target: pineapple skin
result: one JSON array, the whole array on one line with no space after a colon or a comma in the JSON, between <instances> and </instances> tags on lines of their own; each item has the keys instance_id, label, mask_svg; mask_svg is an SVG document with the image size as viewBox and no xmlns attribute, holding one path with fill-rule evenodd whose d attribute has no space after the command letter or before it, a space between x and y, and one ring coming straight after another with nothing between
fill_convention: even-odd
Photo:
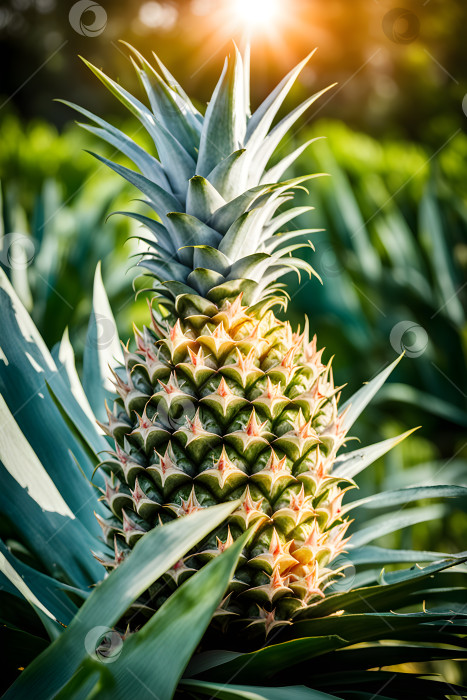
<instances>
[{"instance_id":1,"label":"pineapple skin","mask_svg":"<svg viewBox=\"0 0 467 700\"><path fill-rule=\"evenodd\" d=\"M100 559L109 570L117 566L144 533L172 519L221 502L239 499L239 505L226 524L171 570L151 592L151 604L158 608L172 591L211 558L219 554L249 527L253 531L225 600L216 617L218 622L244 621L265 627L267 634L276 624L286 624L296 611L319 600L337 572L328 565L344 550L349 522L340 510L343 496L353 482L331 476L333 461L345 438L342 415L338 416L339 389L334 386L331 366L322 363L322 352L316 349L316 336L309 342L306 333L293 333L289 323L278 320L271 309L244 307L241 295L218 306L205 299L204 315L194 308L186 308L186 315L165 328L152 316L152 327L135 332L136 352L125 349L125 372L113 373L118 398L108 412L109 424L101 426L115 441L115 449L101 465L110 476L103 497L113 516L100 521L106 542L114 548L114 559Z\"/></svg>"}]
</instances>

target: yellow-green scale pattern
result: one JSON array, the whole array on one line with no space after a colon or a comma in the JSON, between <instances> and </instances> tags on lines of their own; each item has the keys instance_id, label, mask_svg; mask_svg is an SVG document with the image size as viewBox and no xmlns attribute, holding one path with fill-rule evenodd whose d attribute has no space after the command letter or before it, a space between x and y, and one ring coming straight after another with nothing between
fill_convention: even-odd
<instances>
[{"instance_id":1,"label":"yellow-green scale pattern","mask_svg":"<svg viewBox=\"0 0 467 700\"><path fill-rule=\"evenodd\" d=\"M112 514L105 520L99 519L107 542L114 548L115 558L100 560L109 570L118 565L143 533L172 519L221 502L238 499L240 504L227 523L174 566L151 592L151 604L158 607L177 586L249 528L254 528L226 597L216 617L219 622L244 621L270 629L288 621L297 610L320 600L335 574L329 564L344 550L348 524L341 511L342 496L353 482L332 476L333 461L345 438L342 416L338 416L339 389L334 386L331 366L322 363L322 352L316 349L316 337L309 341L306 333L293 333L289 323L278 320L268 304L247 308L240 296L215 304L200 297L194 306L186 294L183 317L163 325L153 315L151 327L135 332L136 352L125 349L125 367L113 374L119 397L108 411L109 423L102 428L115 440L115 449L101 465L108 475L104 499Z\"/></svg>"}]
</instances>

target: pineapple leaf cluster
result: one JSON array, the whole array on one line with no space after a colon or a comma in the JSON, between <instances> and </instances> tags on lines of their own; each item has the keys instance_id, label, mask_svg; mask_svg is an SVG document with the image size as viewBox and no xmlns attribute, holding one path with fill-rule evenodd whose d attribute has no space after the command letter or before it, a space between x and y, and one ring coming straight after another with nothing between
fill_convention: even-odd
<instances>
[{"instance_id":1,"label":"pineapple leaf cluster","mask_svg":"<svg viewBox=\"0 0 467 700\"><path fill-rule=\"evenodd\" d=\"M156 213L157 220L138 213L127 213L146 227L150 249L140 262L159 283L158 293L166 298L174 317L212 314L213 304L219 306L240 294L249 305L262 304L283 289L278 280L291 269L312 273L311 265L292 254L301 247L310 244L306 237L314 230L284 231L286 223L312 207L290 208L277 214L278 210L304 182L320 175L316 173L280 182L282 175L311 142L306 143L271 167L267 167L280 142L301 116L330 86L310 97L271 128L275 118L292 86L311 56L306 58L290 72L256 111L250 116L248 88L248 60L244 63L236 46L228 58L204 116L199 113L183 90L156 57L156 68L130 46L132 62L146 93L150 109L97 68L86 62L99 79L140 122L154 145L154 153L148 153L122 132L82 107L71 105L96 125L82 125L129 158L139 168L137 172L99 156L95 156L140 190L150 210ZM208 299L210 305L192 296Z\"/></svg>"}]
</instances>

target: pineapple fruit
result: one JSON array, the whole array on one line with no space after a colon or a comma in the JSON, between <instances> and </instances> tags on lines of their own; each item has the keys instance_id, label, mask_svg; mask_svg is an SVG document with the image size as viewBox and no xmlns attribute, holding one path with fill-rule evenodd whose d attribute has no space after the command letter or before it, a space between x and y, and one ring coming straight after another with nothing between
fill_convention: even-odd
<instances>
[{"instance_id":1,"label":"pineapple fruit","mask_svg":"<svg viewBox=\"0 0 467 700\"><path fill-rule=\"evenodd\" d=\"M150 109L92 65L91 69L127 108L139 119L153 140L158 159L111 125L82 108L72 105L96 124L85 126L134 161L140 173L96 156L140 190L157 218L125 212L145 226L145 251L139 264L155 279L148 327L135 331L136 348L124 347L124 365L113 372L117 397L102 428L116 445L101 465L108 475L104 497L110 517L100 520L104 536L115 554L100 560L109 571L118 565L141 537L152 528L220 502L238 499L238 507L226 524L180 562L148 593L148 603L157 608L177 586L251 527L252 534L216 619L221 623L242 622L268 633L274 626L287 624L296 612L320 599L338 571L333 560L344 551L349 522L342 510L342 500L353 481L332 476L333 462L346 437L345 416L338 411L339 388L334 385L331 365L324 363L314 336L310 341L308 321L301 332L275 316L274 309L286 306L287 295L280 278L291 271L314 272L308 263L292 254L307 244L310 230L285 230L286 223L312 207L279 208L313 175L278 181L308 142L268 169L270 158L292 125L325 90L313 95L271 128L280 106L309 57L292 70L251 116L249 108L249 62L234 46L203 117L157 57L155 67L130 46L132 62L146 92Z\"/></svg>"}]
</instances>

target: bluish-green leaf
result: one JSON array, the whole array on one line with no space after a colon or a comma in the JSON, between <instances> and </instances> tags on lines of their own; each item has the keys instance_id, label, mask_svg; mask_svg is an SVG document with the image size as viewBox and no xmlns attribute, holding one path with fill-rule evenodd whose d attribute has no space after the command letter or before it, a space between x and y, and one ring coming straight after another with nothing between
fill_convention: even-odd
<instances>
[{"instance_id":1,"label":"bluish-green leaf","mask_svg":"<svg viewBox=\"0 0 467 700\"><path fill-rule=\"evenodd\" d=\"M193 247L193 264L195 268L202 267L212 270L226 276L230 270L231 262L222 252L210 246L202 245L197 245Z\"/></svg>"},{"instance_id":2,"label":"bluish-green leaf","mask_svg":"<svg viewBox=\"0 0 467 700\"><path fill-rule=\"evenodd\" d=\"M232 54L228 57L221 76L209 103L205 116L201 135L197 168L197 174L207 176L219 162L243 146L246 128L246 114L244 100L243 71L242 60L237 48L235 46Z\"/></svg>"},{"instance_id":3,"label":"bluish-green leaf","mask_svg":"<svg viewBox=\"0 0 467 700\"><path fill-rule=\"evenodd\" d=\"M3 273L0 273L0 309L2 321L2 332L0 340L0 392L21 431L70 508L91 532L100 533L92 511L96 507L94 492L69 456L71 450L89 479L96 467L63 419L48 391L47 384L51 387L59 402L80 434L84 435L93 453L106 449L108 444L97 431L96 426L83 411L73 395L66 380L61 376L48 350L29 316Z\"/></svg>"},{"instance_id":4,"label":"bluish-green leaf","mask_svg":"<svg viewBox=\"0 0 467 700\"><path fill-rule=\"evenodd\" d=\"M403 357L403 355L401 355L387 367L359 390L349 399L343 405L340 410L341 414L348 409L343 422L344 427L348 430L359 416L380 388Z\"/></svg>"},{"instance_id":5,"label":"bluish-green leaf","mask_svg":"<svg viewBox=\"0 0 467 700\"><path fill-rule=\"evenodd\" d=\"M85 645L88 634L101 627L112 628L132 603L156 580L214 528L224 521L238 505L237 501L205 509L184 518L180 518L161 527L156 527L137 542L130 556L94 590L60 638L52 644L29 666L3 697L28 700L33 686L35 700L49 700L70 680L89 653Z\"/></svg>"},{"instance_id":6,"label":"bluish-green leaf","mask_svg":"<svg viewBox=\"0 0 467 700\"><path fill-rule=\"evenodd\" d=\"M250 188L229 202L222 206L213 213L207 223L221 234L224 235L233 223L243 214L264 194L273 191L272 185L263 185Z\"/></svg>"},{"instance_id":7,"label":"bluish-green leaf","mask_svg":"<svg viewBox=\"0 0 467 700\"><path fill-rule=\"evenodd\" d=\"M265 239L271 236L283 226L293 219L302 214L312 211L315 208L311 206L299 206L295 207L291 207L275 216L265 228Z\"/></svg>"},{"instance_id":8,"label":"bluish-green leaf","mask_svg":"<svg viewBox=\"0 0 467 700\"><path fill-rule=\"evenodd\" d=\"M233 261L242 259L257 248L254 242L255 232L255 228L257 235L260 231L259 222L263 216L263 212L259 209L254 209L245 213L238 217L225 234L219 246L220 251Z\"/></svg>"},{"instance_id":9,"label":"bluish-green leaf","mask_svg":"<svg viewBox=\"0 0 467 700\"><path fill-rule=\"evenodd\" d=\"M217 247L221 237L219 233L205 224L197 218L188 214L178 213L169 213L167 217L171 231L176 242L177 247L187 246L199 244Z\"/></svg>"},{"instance_id":10,"label":"bluish-green leaf","mask_svg":"<svg viewBox=\"0 0 467 700\"><path fill-rule=\"evenodd\" d=\"M189 691L207 695L212 698L219 698L219 700L340 700L335 696L303 686L282 686L277 688L260 686L251 686L231 684L217 684L204 681L184 680L180 685Z\"/></svg>"},{"instance_id":11,"label":"bluish-green leaf","mask_svg":"<svg viewBox=\"0 0 467 700\"><path fill-rule=\"evenodd\" d=\"M184 283L187 279L190 272L190 268L174 260L154 259L145 255L138 264L148 270L158 279L164 283L168 280L175 280Z\"/></svg>"},{"instance_id":12,"label":"bluish-green leaf","mask_svg":"<svg viewBox=\"0 0 467 700\"><path fill-rule=\"evenodd\" d=\"M102 71L83 59L85 63L102 82L141 122L153 139L166 174L175 193L184 196L188 179L195 173L195 162L188 153L172 134L166 129L142 103L117 83L105 75ZM131 182L130 176L131 171L127 171L127 178ZM118 174L123 175L123 171Z\"/></svg>"},{"instance_id":13,"label":"bluish-green leaf","mask_svg":"<svg viewBox=\"0 0 467 700\"><path fill-rule=\"evenodd\" d=\"M170 72L155 53L156 52L152 52L160 71L166 82L173 92L178 103L181 109L195 130L200 134L203 117L194 106L186 93Z\"/></svg>"},{"instance_id":14,"label":"bluish-green leaf","mask_svg":"<svg viewBox=\"0 0 467 700\"><path fill-rule=\"evenodd\" d=\"M154 114L165 127L183 146L191 155L195 156L195 149L199 144L199 122L187 119L187 107L177 94L162 78L159 74L140 52L125 42L121 42L127 46L134 55L144 72L145 79L141 76Z\"/></svg>"},{"instance_id":15,"label":"bluish-green leaf","mask_svg":"<svg viewBox=\"0 0 467 700\"><path fill-rule=\"evenodd\" d=\"M365 526L353 534L349 547L354 548L368 543L379 537L415 524L439 519L446 511L445 505L435 505L431 506L421 507L386 514L365 522Z\"/></svg>"},{"instance_id":16,"label":"bluish-green leaf","mask_svg":"<svg viewBox=\"0 0 467 700\"><path fill-rule=\"evenodd\" d=\"M217 272L204 268L197 268L187 276L187 280L188 284L192 285L202 296L206 296L212 288L225 282L224 276Z\"/></svg>"},{"instance_id":17,"label":"bluish-green leaf","mask_svg":"<svg viewBox=\"0 0 467 700\"><path fill-rule=\"evenodd\" d=\"M321 139L323 137L317 137L307 141L282 159L275 165L266 171L261 178L260 184L279 180L287 170L311 144Z\"/></svg>"},{"instance_id":18,"label":"bluish-green leaf","mask_svg":"<svg viewBox=\"0 0 467 700\"><path fill-rule=\"evenodd\" d=\"M329 595L318 603L297 615L298 619L307 618L319 618L335 613L340 610L352 613L383 610L395 610L406 607L409 594L419 593L419 599L423 600L423 593L428 588L441 588L445 585L442 572L462 562L466 559L461 557L448 560L437 561L422 568L418 565L384 575L384 571L380 576L378 585L360 586L354 586L349 590ZM348 639L343 631L340 635Z\"/></svg>"},{"instance_id":19,"label":"bluish-green leaf","mask_svg":"<svg viewBox=\"0 0 467 700\"><path fill-rule=\"evenodd\" d=\"M435 561L448 558L449 554L431 551L389 549L370 545L354 548L346 556L356 565L379 564L383 565L394 563L406 563L410 562L419 564L423 562Z\"/></svg>"},{"instance_id":20,"label":"bluish-green leaf","mask_svg":"<svg viewBox=\"0 0 467 700\"><path fill-rule=\"evenodd\" d=\"M148 153L123 132L86 109L80 106L65 100L59 100L59 101L77 111L98 124L100 128L97 128L84 124L79 125L104 140L120 151L134 162L144 176L153 181L163 188L169 189L170 185L159 161Z\"/></svg>"},{"instance_id":21,"label":"bluish-green leaf","mask_svg":"<svg viewBox=\"0 0 467 700\"><path fill-rule=\"evenodd\" d=\"M161 249L170 255L176 254L176 247L173 242L173 238L170 234L166 227L159 222L151 218L145 216L138 213L121 211L116 211L111 214L113 215L120 214L127 217L135 219L148 229L155 236L155 242L149 244L156 246L158 250Z\"/></svg>"},{"instance_id":22,"label":"bluish-green leaf","mask_svg":"<svg viewBox=\"0 0 467 700\"><path fill-rule=\"evenodd\" d=\"M442 498L450 498L463 499L464 508L467 504L467 488L453 485L436 485L434 486L417 486L382 492L374 494L365 498L354 501L345 508L346 511L362 507L368 509L382 509L404 504L423 499Z\"/></svg>"},{"instance_id":23,"label":"bluish-green leaf","mask_svg":"<svg viewBox=\"0 0 467 700\"><path fill-rule=\"evenodd\" d=\"M265 251L271 254L278 249L282 251L285 243L291 240L297 239L301 239L302 241L298 247L300 248L307 245L311 245L308 237L310 233L317 233L322 231L322 229L298 229L286 233L276 234L273 236L264 240L263 244ZM307 240L303 240L305 236Z\"/></svg>"},{"instance_id":24,"label":"bluish-green leaf","mask_svg":"<svg viewBox=\"0 0 467 700\"><path fill-rule=\"evenodd\" d=\"M79 609L64 591L76 592L72 588L43 573L32 568L13 556L6 546L0 540L0 569L7 577L16 589L18 594L25 598L39 616L52 639L57 638Z\"/></svg>"},{"instance_id":25,"label":"bluish-green leaf","mask_svg":"<svg viewBox=\"0 0 467 700\"><path fill-rule=\"evenodd\" d=\"M266 136L275 117L283 102L297 78L316 50L315 48L285 76L282 80L255 111L252 115L248 122L246 133L246 142L249 147L257 148Z\"/></svg>"},{"instance_id":26,"label":"bluish-green leaf","mask_svg":"<svg viewBox=\"0 0 467 700\"><path fill-rule=\"evenodd\" d=\"M84 63L119 101L141 122L153 139L155 135L155 118L147 107L120 85L114 81L99 69L82 57Z\"/></svg>"},{"instance_id":27,"label":"bluish-green leaf","mask_svg":"<svg viewBox=\"0 0 467 700\"><path fill-rule=\"evenodd\" d=\"M113 162L95 153L88 152L98 160L103 163L137 188L147 197L150 205L158 215L162 217L170 211L178 211L181 207L181 202L171 194L156 184L137 172Z\"/></svg>"},{"instance_id":28,"label":"bluish-green leaf","mask_svg":"<svg viewBox=\"0 0 467 700\"><path fill-rule=\"evenodd\" d=\"M411 638L412 633L415 637L421 632L420 625L425 625L422 634L429 641L430 633L435 634L442 632L449 626L449 613L424 612L418 613L368 612L361 613L342 615L330 615L309 620L301 620L296 622L290 632L286 630L286 635L293 638L313 636L317 634L338 635L348 640L349 644L353 644L375 639L386 639ZM458 615L460 622L464 621L464 613ZM454 631L454 624L448 631ZM365 601L361 601L363 606Z\"/></svg>"},{"instance_id":29,"label":"bluish-green leaf","mask_svg":"<svg viewBox=\"0 0 467 700\"><path fill-rule=\"evenodd\" d=\"M211 172L207 175L208 180L224 199L227 202L239 195L246 189L246 185L247 175L246 170L247 162L245 154L245 149L239 149L219 162Z\"/></svg>"},{"instance_id":30,"label":"bluish-green leaf","mask_svg":"<svg viewBox=\"0 0 467 700\"><path fill-rule=\"evenodd\" d=\"M257 651L237 655L233 658L204 670L203 675L206 679L206 671L209 671L209 679L218 682L229 682L232 677L241 683L253 683L260 679L264 682L276 674L297 663L307 661L347 645L346 641L337 636L327 636L325 637L311 637L267 646ZM191 671L197 667L192 665ZM192 671L190 675L195 675Z\"/></svg>"},{"instance_id":31,"label":"bluish-green leaf","mask_svg":"<svg viewBox=\"0 0 467 700\"><path fill-rule=\"evenodd\" d=\"M263 140L259 147L256 151L250 172L250 185L259 180L260 180L263 171L283 137L288 133L293 125L306 110L320 97L335 85L335 83L318 92L313 95L293 110L277 124Z\"/></svg>"},{"instance_id":32,"label":"bluish-green leaf","mask_svg":"<svg viewBox=\"0 0 467 700\"><path fill-rule=\"evenodd\" d=\"M217 210L221 208L225 205L225 200L209 180L197 174L189 180L186 204L186 213L198 219L202 222L208 222Z\"/></svg>"},{"instance_id":33,"label":"bluish-green leaf","mask_svg":"<svg viewBox=\"0 0 467 700\"><path fill-rule=\"evenodd\" d=\"M88 327L83 360L83 386L95 416L105 423L106 419L105 401L114 398L115 390L110 380L111 374L109 370L123 363L123 355L114 318L102 280L100 262L98 264L95 272L93 294L93 305Z\"/></svg>"},{"instance_id":34,"label":"bluish-green leaf","mask_svg":"<svg viewBox=\"0 0 467 700\"><path fill-rule=\"evenodd\" d=\"M111 670L115 685L106 693L101 692L99 697L110 700L125 700L134 691L136 678L138 697L150 700L152 694L149 689L156 688L159 700L171 700L176 687L185 667L200 641L216 609L221 602L227 587L233 575L240 555L251 533L247 532L239 538L221 555L215 558L187 581L171 595L161 608L144 626L124 643L122 653L112 665Z\"/></svg>"},{"instance_id":35,"label":"bluish-green leaf","mask_svg":"<svg viewBox=\"0 0 467 700\"><path fill-rule=\"evenodd\" d=\"M401 442L412 433L416 429L412 429L400 435L351 452L340 455L334 463L333 471L333 475L352 478L359 473Z\"/></svg>"},{"instance_id":36,"label":"bluish-green leaf","mask_svg":"<svg viewBox=\"0 0 467 700\"><path fill-rule=\"evenodd\" d=\"M232 280L237 279L250 279L259 282L264 272L271 262L272 260L271 256L264 253L256 253L239 259L233 264L230 272L228 278Z\"/></svg>"},{"instance_id":37,"label":"bluish-green leaf","mask_svg":"<svg viewBox=\"0 0 467 700\"><path fill-rule=\"evenodd\" d=\"M68 326L63 333L60 343L52 350L52 355L60 372L63 368L62 376L67 383L73 395L83 411L87 416L91 422L95 423L95 417L85 393L76 369L74 351L69 338Z\"/></svg>"},{"instance_id":38,"label":"bluish-green leaf","mask_svg":"<svg viewBox=\"0 0 467 700\"><path fill-rule=\"evenodd\" d=\"M61 493L52 478L58 472L49 465L48 473L22 432L2 397L0 397L0 467L2 486L0 501L3 517L9 521L47 571L85 589L102 576L102 567L90 556L90 550L98 547L98 542L91 533L98 534L99 529L92 511L95 501L95 494L77 469L70 456L60 466L67 476L65 467L69 466L69 481L73 482L73 477L79 477L84 492L72 494L69 488ZM72 510L81 500L89 509L89 517L82 505L77 518Z\"/></svg>"}]
</instances>

